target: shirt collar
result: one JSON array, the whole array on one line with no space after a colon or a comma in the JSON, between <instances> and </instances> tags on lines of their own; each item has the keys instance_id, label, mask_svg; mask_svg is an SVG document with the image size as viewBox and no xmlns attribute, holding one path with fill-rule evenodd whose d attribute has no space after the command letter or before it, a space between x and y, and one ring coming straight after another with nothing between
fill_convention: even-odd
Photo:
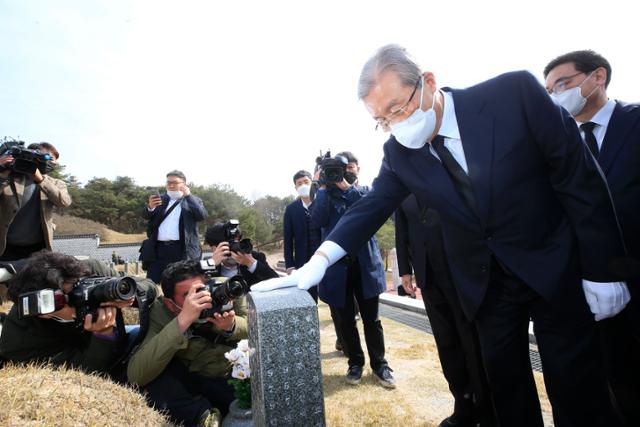
<instances>
[{"instance_id":1,"label":"shirt collar","mask_svg":"<svg viewBox=\"0 0 640 427\"><path fill-rule=\"evenodd\" d=\"M443 103L444 103L442 119L438 134L450 139L460 139L460 134L456 117L454 103L451 93L444 91L440 91L443 97Z\"/></svg>"},{"instance_id":2,"label":"shirt collar","mask_svg":"<svg viewBox=\"0 0 640 427\"><path fill-rule=\"evenodd\" d=\"M608 123L610 120L615 108L615 101L609 99L605 104L589 121L595 123L595 124L603 127L607 127ZM583 122L577 122L579 127Z\"/></svg>"}]
</instances>

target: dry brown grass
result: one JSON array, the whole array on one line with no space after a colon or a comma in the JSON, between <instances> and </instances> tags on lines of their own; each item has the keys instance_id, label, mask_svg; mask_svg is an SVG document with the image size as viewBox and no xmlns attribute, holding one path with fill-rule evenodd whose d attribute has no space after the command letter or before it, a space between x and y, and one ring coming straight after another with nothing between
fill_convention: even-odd
<instances>
[{"instance_id":1,"label":"dry brown grass","mask_svg":"<svg viewBox=\"0 0 640 427\"><path fill-rule=\"evenodd\" d=\"M69 215L62 215L54 214L53 221L56 225L55 235L84 234L99 234L101 243L130 243L143 241L146 237L146 233L132 234L126 234L114 231L110 229L103 224L90 220Z\"/></svg>"},{"instance_id":2,"label":"dry brown grass","mask_svg":"<svg viewBox=\"0 0 640 427\"><path fill-rule=\"evenodd\" d=\"M147 406L143 397L132 389L120 386L98 376L85 374L78 371L39 366L16 366L11 364L0 369L0 401L2 405L0 412L0 425L5 426L124 426L171 426L167 418Z\"/></svg>"},{"instance_id":3,"label":"dry brown grass","mask_svg":"<svg viewBox=\"0 0 640 427\"><path fill-rule=\"evenodd\" d=\"M386 318L382 319L385 335L386 357L394 372L397 386L395 390L384 389L376 382L369 366L365 368L362 381L359 386L350 386L343 380L347 370L347 359L334 349L336 338L328 307L324 304L320 304L319 311L321 326L321 348L326 417L328 426L342 427L371 426L396 426L400 427L419 426L436 426L453 411L453 399L442 373L433 336L396 322ZM546 419L550 419L550 407L546 398L541 373L535 373ZM357 322L364 349L364 340L362 322Z\"/></svg>"}]
</instances>

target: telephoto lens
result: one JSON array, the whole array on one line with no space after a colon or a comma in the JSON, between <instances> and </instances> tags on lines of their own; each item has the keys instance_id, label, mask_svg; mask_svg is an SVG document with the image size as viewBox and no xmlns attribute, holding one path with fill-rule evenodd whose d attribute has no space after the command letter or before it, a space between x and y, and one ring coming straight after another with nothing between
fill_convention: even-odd
<instances>
[{"instance_id":1,"label":"telephoto lens","mask_svg":"<svg viewBox=\"0 0 640 427\"><path fill-rule=\"evenodd\" d=\"M201 313L200 318L212 317L216 313L221 313L232 309L232 300L243 296L249 292L249 287L246 281L239 275L230 278L224 277L215 277L209 280L205 283L205 287L200 290L205 290L210 292L212 299L212 308L203 310Z\"/></svg>"}]
</instances>

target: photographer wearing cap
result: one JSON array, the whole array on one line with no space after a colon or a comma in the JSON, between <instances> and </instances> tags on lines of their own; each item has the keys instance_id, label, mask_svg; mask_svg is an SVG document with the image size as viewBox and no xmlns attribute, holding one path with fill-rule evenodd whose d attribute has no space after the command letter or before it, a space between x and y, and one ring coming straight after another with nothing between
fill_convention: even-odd
<instances>
[{"instance_id":1,"label":"photographer wearing cap","mask_svg":"<svg viewBox=\"0 0 640 427\"><path fill-rule=\"evenodd\" d=\"M105 302L91 314L87 314L81 319L76 319L76 308L68 304L68 297L80 279L90 274L89 267L71 256L50 252L40 252L31 256L24 267L9 281L9 297L14 303L4 323L0 340L0 355L9 361L20 362L47 362L56 365L63 364L89 372L106 372L118 356L118 335L115 328L117 309L131 305L133 300ZM53 290L56 302L54 311L39 315L25 312L23 296L27 293L36 293L45 290Z\"/></svg>"},{"instance_id":2,"label":"photographer wearing cap","mask_svg":"<svg viewBox=\"0 0 640 427\"><path fill-rule=\"evenodd\" d=\"M10 148L7 142L0 145L0 260L16 260L29 257L33 253L43 249L51 250L55 225L52 221L53 206L62 208L70 206L71 200L65 183L48 175L55 167L60 156L54 145L44 142L29 145L25 150L22 143L13 143ZM25 161L14 157L14 152L27 153L32 156L51 158L45 161Z\"/></svg>"},{"instance_id":3,"label":"photographer wearing cap","mask_svg":"<svg viewBox=\"0 0 640 427\"><path fill-rule=\"evenodd\" d=\"M210 425L216 417L216 408L225 414L234 396L232 387L227 383L230 366L223 354L232 349L239 340L247 338L246 305L244 296L233 299L232 308L225 311L217 310L212 314L202 311L214 309L213 299L208 282L199 261L187 260L170 264L164 271L161 284L164 295L157 298L151 307L149 329L142 344L129 360L128 375L130 381L143 387L155 407L167 411L174 420L185 425Z\"/></svg>"},{"instance_id":4,"label":"photographer wearing cap","mask_svg":"<svg viewBox=\"0 0 640 427\"><path fill-rule=\"evenodd\" d=\"M254 250L249 239L243 239L237 220L230 220L226 223L218 223L207 228L205 235L205 243L210 246L213 256L207 263L212 265L221 276L230 277L239 274L250 286L264 280L278 277L277 273L268 265L265 254Z\"/></svg>"}]
</instances>

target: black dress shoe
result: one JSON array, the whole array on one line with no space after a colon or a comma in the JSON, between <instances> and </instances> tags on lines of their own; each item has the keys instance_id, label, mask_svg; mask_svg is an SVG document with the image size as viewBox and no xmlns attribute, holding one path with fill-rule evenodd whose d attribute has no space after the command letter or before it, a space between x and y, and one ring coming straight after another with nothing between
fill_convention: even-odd
<instances>
[{"instance_id":1,"label":"black dress shoe","mask_svg":"<svg viewBox=\"0 0 640 427\"><path fill-rule=\"evenodd\" d=\"M460 418L454 414L446 418L437 426L439 427L476 427L477 424L474 421Z\"/></svg>"}]
</instances>

